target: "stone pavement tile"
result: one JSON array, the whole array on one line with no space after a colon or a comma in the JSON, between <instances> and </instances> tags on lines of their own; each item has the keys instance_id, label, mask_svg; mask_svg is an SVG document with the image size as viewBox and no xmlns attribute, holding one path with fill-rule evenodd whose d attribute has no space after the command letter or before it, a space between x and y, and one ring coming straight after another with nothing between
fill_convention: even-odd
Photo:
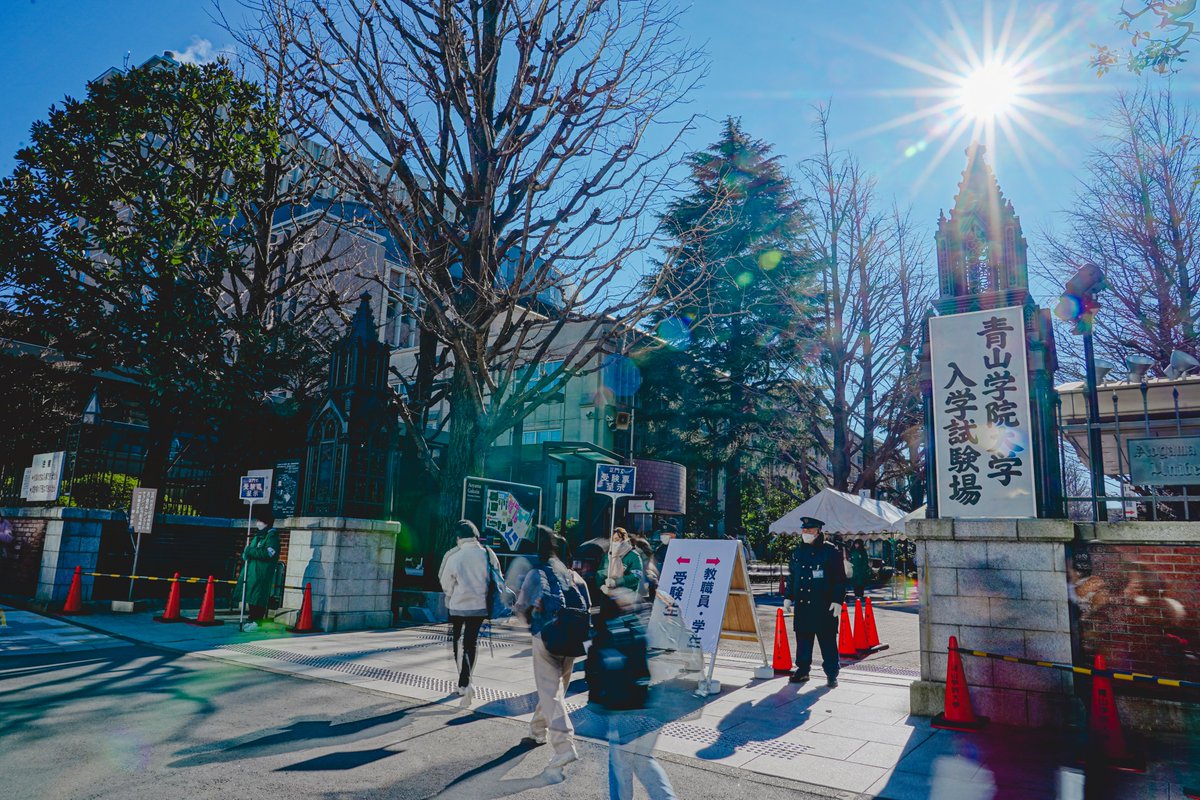
<instances>
[{"instance_id":1,"label":"stone pavement tile","mask_svg":"<svg viewBox=\"0 0 1200 800\"><path fill-rule=\"evenodd\" d=\"M903 697L899 697L891 695L877 694L869 695L855 704L863 707L876 708L891 711L897 711L906 714L910 711L910 702L907 692Z\"/></svg>"},{"instance_id":2,"label":"stone pavement tile","mask_svg":"<svg viewBox=\"0 0 1200 800\"><path fill-rule=\"evenodd\" d=\"M910 750L926 740L931 735L927 724L924 720L920 720L921 728L905 724L897 725L885 725L837 717L832 717L821 720L809 729L815 732L835 736L842 736L906 748Z\"/></svg>"},{"instance_id":3,"label":"stone pavement tile","mask_svg":"<svg viewBox=\"0 0 1200 800\"><path fill-rule=\"evenodd\" d=\"M660 733L653 748L662 751L695 758L711 763L721 764L731 767L741 767L753 759L757 758L758 754L732 744L724 742L719 738L712 742L691 740Z\"/></svg>"},{"instance_id":4,"label":"stone pavement tile","mask_svg":"<svg viewBox=\"0 0 1200 800\"><path fill-rule=\"evenodd\" d=\"M770 728L761 728L762 735L757 738L796 743L805 747L806 754L842 760L853 760L859 763L871 763L852 758L852 755L868 743L865 739L859 739L821 734L814 730L792 730L777 734ZM733 729L735 734L746 735L755 732L754 723L746 723ZM895 761L881 766L892 767Z\"/></svg>"},{"instance_id":5,"label":"stone pavement tile","mask_svg":"<svg viewBox=\"0 0 1200 800\"><path fill-rule=\"evenodd\" d=\"M858 763L890 769L895 767L904 753L904 747L874 742L867 742L847 757L847 760ZM824 737L828 739L840 737Z\"/></svg>"},{"instance_id":6,"label":"stone pavement tile","mask_svg":"<svg viewBox=\"0 0 1200 800\"><path fill-rule=\"evenodd\" d=\"M881 778L886 771L881 768L811 755L803 754L787 758L780 758L768 755L761 755L744 764L744 768L763 774L800 781L811 784L858 792L864 792Z\"/></svg>"},{"instance_id":7,"label":"stone pavement tile","mask_svg":"<svg viewBox=\"0 0 1200 800\"><path fill-rule=\"evenodd\" d=\"M907 712L894 711L838 702L830 699L821 698L811 707L811 715L813 719L828 717L836 717L883 724L896 724L908 716Z\"/></svg>"}]
</instances>

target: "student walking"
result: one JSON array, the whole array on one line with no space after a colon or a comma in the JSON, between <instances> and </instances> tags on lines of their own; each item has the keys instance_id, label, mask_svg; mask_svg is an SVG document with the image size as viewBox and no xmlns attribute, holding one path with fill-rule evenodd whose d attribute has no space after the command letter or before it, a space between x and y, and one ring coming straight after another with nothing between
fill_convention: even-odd
<instances>
[{"instance_id":1,"label":"student walking","mask_svg":"<svg viewBox=\"0 0 1200 800\"><path fill-rule=\"evenodd\" d=\"M540 745L548 740L554 753L546 769L560 768L578 759L574 741L574 730L565 707L565 694L570 681L575 659L584 654L584 645L589 633L588 608L590 604L587 587L582 578L565 565L570 557L565 539L544 526L538 526L539 566L527 574L513 611L529 620L532 636L533 666L538 702L531 721L529 739Z\"/></svg>"},{"instance_id":2,"label":"student walking","mask_svg":"<svg viewBox=\"0 0 1200 800\"><path fill-rule=\"evenodd\" d=\"M464 698L463 705L469 705L475 694L471 679L476 658L479 632L489 612L488 602L491 584L501 572L498 559L494 552L479 541L477 528L470 520L459 520L455 529L457 544L443 559L439 574L439 580L445 594L452 630L453 651L456 663L459 667L458 694Z\"/></svg>"}]
</instances>

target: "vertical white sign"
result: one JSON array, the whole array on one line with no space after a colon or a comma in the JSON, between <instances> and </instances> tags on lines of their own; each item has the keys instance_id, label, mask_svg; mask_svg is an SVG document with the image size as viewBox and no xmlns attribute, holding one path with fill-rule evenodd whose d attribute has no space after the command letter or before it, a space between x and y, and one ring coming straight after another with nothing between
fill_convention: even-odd
<instances>
[{"instance_id":1,"label":"vertical white sign","mask_svg":"<svg viewBox=\"0 0 1200 800\"><path fill-rule=\"evenodd\" d=\"M65 451L36 454L31 465L29 489L26 499L31 502L53 502L58 499L65 457Z\"/></svg>"},{"instance_id":2,"label":"vertical white sign","mask_svg":"<svg viewBox=\"0 0 1200 800\"><path fill-rule=\"evenodd\" d=\"M732 540L689 540L673 539L668 546L651 615L650 626L652 642L659 638L652 634L657 631L669 631L670 627L681 623L704 652L715 654L721 632L729 589L740 543Z\"/></svg>"},{"instance_id":3,"label":"vertical white sign","mask_svg":"<svg viewBox=\"0 0 1200 800\"><path fill-rule=\"evenodd\" d=\"M933 417L936 448L938 515L945 518L1035 518L1037 513L1024 320L1021 306L998 309L930 318Z\"/></svg>"}]
</instances>

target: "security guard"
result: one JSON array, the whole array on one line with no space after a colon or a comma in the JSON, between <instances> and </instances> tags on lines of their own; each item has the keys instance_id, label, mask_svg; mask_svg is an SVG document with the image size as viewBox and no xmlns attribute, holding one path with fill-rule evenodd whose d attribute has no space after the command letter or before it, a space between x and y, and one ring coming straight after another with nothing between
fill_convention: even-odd
<instances>
[{"instance_id":1,"label":"security guard","mask_svg":"<svg viewBox=\"0 0 1200 800\"><path fill-rule=\"evenodd\" d=\"M836 546L825 541L822 531L824 521L805 516L801 522L801 542L793 551L790 558L788 590L785 608L794 603L795 611L793 625L796 636L796 669L789 681L793 683L802 683L808 680L812 660L814 635L819 645L828 687L834 688L838 685L839 659L837 644L839 616L846 589L846 578L842 556Z\"/></svg>"}]
</instances>

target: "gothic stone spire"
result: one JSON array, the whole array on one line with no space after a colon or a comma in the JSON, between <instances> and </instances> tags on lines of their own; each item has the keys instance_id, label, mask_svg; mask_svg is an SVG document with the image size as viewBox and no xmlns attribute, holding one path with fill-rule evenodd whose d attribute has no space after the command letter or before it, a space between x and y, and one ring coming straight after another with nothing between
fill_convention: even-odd
<instances>
[{"instance_id":1,"label":"gothic stone spire","mask_svg":"<svg viewBox=\"0 0 1200 800\"><path fill-rule=\"evenodd\" d=\"M938 307L943 314L979 308L993 308L1023 304L1028 295L1028 281L1025 240L1013 205L1003 194L993 171L985 159L985 147L973 143L966 151L967 161L949 217L940 214L936 236L940 293Z\"/></svg>"}]
</instances>

